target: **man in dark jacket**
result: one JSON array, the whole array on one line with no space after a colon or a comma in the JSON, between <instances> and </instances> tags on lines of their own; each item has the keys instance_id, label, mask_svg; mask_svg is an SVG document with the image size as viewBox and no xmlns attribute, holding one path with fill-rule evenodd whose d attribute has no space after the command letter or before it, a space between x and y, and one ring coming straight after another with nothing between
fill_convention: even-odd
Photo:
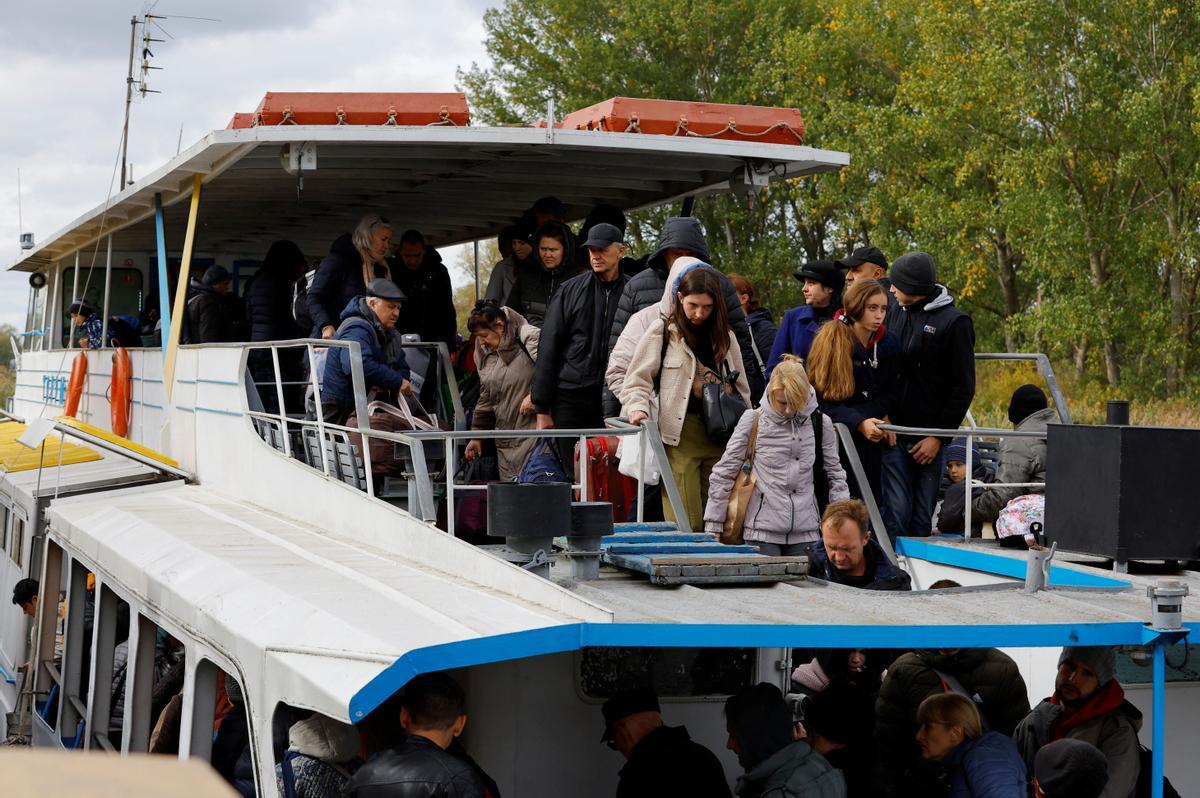
<instances>
[{"instance_id":1,"label":"man in dark jacket","mask_svg":"<svg viewBox=\"0 0 1200 798\"><path fill-rule=\"evenodd\" d=\"M232 277L226 269L218 264L208 268L200 280L191 279L189 287L189 297L186 304L188 338L186 342L192 344L233 342L239 339L241 313L239 300L232 295Z\"/></svg>"},{"instance_id":2,"label":"man in dark jacket","mask_svg":"<svg viewBox=\"0 0 1200 798\"><path fill-rule=\"evenodd\" d=\"M832 320L836 312L841 309L844 277L833 261L819 260L806 263L792 275L802 282L806 305L788 310L784 315L768 361L765 375L768 380L772 370L785 354L793 354L806 361L813 342L820 326Z\"/></svg>"},{"instance_id":3,"label":"man in dark jacket","mask_svg":"<svg viewBox=\"0 0 1200 798\"><path fill-rule=\"evenodd\" d=\"M1065 647L1060 656L1054 694L1037 705L1017 726L1013 736L1032 776L1038 751L1051 742L1063 739L1079 740L1097 747L1107 760L1108 781L1099 798L1131 798L1138 784L1140 768L1140 746L1138 737L1143 715L1126 698L1122 687L1115 677L1116 657L1113 647Z\"/></svg>"},{"instance_id":4,"label":"man in dark jacket","mask_svg":"<svg viewBox=\"0 0 1200 798\"><path fill-rule=\"evenodd\" d=\"M601 741L622 754L628 761L621 771L616 798L640 798L652 796L687 796L691 798L728 798L730 793L721 764L714 753L690 739L685 727L669 727L664 724L657 696L650 687L631 689L613 696L602 706L605 726Z\"/></svg>"},{"instance_id":5,"label":"man in dark jacket","mask_svg":"<svg viewBox=\"0 0 1200 798\"><path fill-rule=\"evenodd\" d=\"M891 281L887 278L888 262L886 257L877 247L869 246L855 249L850 255L834 262L837 267L845 272L845 285L847 289L858 279L874 279L881 283L887 292L888 312L884 322L886 327L890 329L899 306L894 295L890 293Z\"/></svg>"},{"instance_id":6,"label":"man in dark jacket","mask_svg":"<svg viewBox=\"0 0 1200 798\"><path fill-rule=\"evenodd\" d=\"M647 260L647 268L631 278L623 290L607 344L608 351L612 350L629 320L637 311L658 304L661 300L671 266L678 257L689 255L711 264L711 259L700 222L692 217L670 217L664 224L658 247ZM751 334L734 285L723 273L717 271L722 286L729 323L739 344L751 396L761 396L766 385L754 355ZM606 390L605 415L617 415L620 411L620 403Z\"/></svg>"},{"instance_id":7,"label":"man in dark jacket","mask_svg":"<svg viewBox=\"0 0 1200 798\"><path fill-rule=\"evenodd\" d=\"M936 268L932 257L922 252L910 252L897 259L891 268L892 291L901 307L892 330L901 344L900 372L894 388L890 419L896 425L957 430L968 410L975 392L974 331L971 318L957 310L947 289L936 283ZM898 436L896 445L883 450L883 511L888 530L893 537L902 535L929 536L932 528L931 519L944 466L943 440L937 437Z\"/></svg>"},{"instance_id":8,"label":"man in dark jacket","mask_svg":"<svg viewBox=\"0 0 1200 798\"><path fill-rule=\"evenodd\" d=\"M365 391L379 390L407 394L411 392L409 368L401 350L389 345L404 296L392 282L377 278L368 285L366 295L351 300L341 314L341 322L333 340L350 340L359 342ZM341 423L356 409L349 347L335 347L329 352L325 366L322 388L322 410L326 421ZM392 361L388 353L396 351L396 360Z\"/></svg>"},{"instance_id":9,"label":"man in dark jacket","mask_svg":"<svg viewBox=\"0 0 1200 798\"><path fill-rule=\"evenodd\" d=\"M297 245L290 240L278 240L271 245L260 268L255 274L245 291L245 317L251 342L288 340L308 336L309 328L302 329L293 316L292 300L295 284L304 274L307 260ZM257 349L248 353L248 366L255 381L266 412L278 412L278 393L275 387L275 370L271 350ZM305 351L299 348L278 350L280 375L283 383L299 383L303 381ZM285 403L298 406L304 386L284 384Z\"/></svg>"},{"instance_id":10,"label":"man in dark jacket","mask_svg":"<svg viewBox=\"0 0 1200 798\"><path fill-rule=\"evenodd\" d=\"M878 745L880 773L890 775L884 782L889 796L928 795L928 779L938 776L925 765L915 738L918 727L916 718L919 705L929 695L958 691L974 701L984 722L984 730L1010 735L1028 711L1028 694L1026 685L1015 662L1007 655L995 648L973 649L921 649L901 655L888 670L876 702L876 741Z\"/></svg>"},{"instance_id":11,"label":"man in dark jacket","mask_svg":"<svg viewBox=\"0 0 1200 798\"><path fill-rule=\"evenodd\" d=\"M461 734L466 725L465 697L459 685L448 675L437 672L415 676L405 688L400 723L407 735L396 747L381 754L358 770L352 778L346 793L349 798L485 798L483 782L469 762L450 753L446 750Z\"/></svg>"},{"instance_id":12,"label":"man in dark jacket","mask_svg":"<svg viewBox=\"0 0 1200 798\"><path fill-rule=\"evenodd\" d=\"M603 222L593 227L585 244L589 253L590 271L567 281L551 301L540 337L539 350L530 396L537 412L537 428L603 428L602 391L609 353L605 334L611 327L619 298L628 278L621 274L619 264L625 250L621 230ZM564 438L559 441L566 462L570 463L573 440Z\"/></svg>"},{"instance_id":13,"label":"man in dark jacket","mask_svg":"<svg viewBox=\"0 0 1200 798\"><path fill-rule=\"evenodd\" d=\"M911 590L911 577L902 569L892 563L880 545L869 533L867 508L861 500L851 499L829 503L824 512L821 525L822 539L814 545L809 554L811 576L844 585L871 590Z\"/></svg>"},{"instance_id":14,"label":"man in dark jacket","mask_svg":"<svg viewBox=\"0 0 1200 798\"><path fill-rule=\"evenodd\" d=\"M457 329L457 320L453 300L453 291L448 271L436 249L428 247L420 231L409 229L402 234L397 255L389 260L391 279L405 295L405 302L396 329L402 334L417 333L423 342L443 342L453 351Z\"/></svg>"}]
</instances>

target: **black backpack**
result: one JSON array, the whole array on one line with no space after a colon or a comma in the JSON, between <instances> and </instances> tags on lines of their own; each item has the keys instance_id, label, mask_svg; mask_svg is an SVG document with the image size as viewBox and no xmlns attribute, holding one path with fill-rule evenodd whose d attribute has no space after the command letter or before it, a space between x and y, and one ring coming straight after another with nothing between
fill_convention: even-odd
<instances>
[{"instance_id":1,"label":"black backpack","mask_svg":"<svg viewBox=\"0 0 1200 798\"><path fill-rule=\"evenodd\" d=\"M1139 774L1134 794L1136 798L1151 798L1153 794L1152 787L1152 751L1139 743ZM1163 779L1163 798L1182 798L1164 774Z\"/></svg>"},{"instance_id":2,"label":"black backpack","mask_svg":"<svg viewBox=\"0 0 1200 798\"><path fill-rule=\"evenodd\" d=\"M293 317L306 336L313 330L313 321L307 305L307 289L316 273L314 269L306 273L297 280L295 284L292 306Z\"/></svg>"}]
</instances>

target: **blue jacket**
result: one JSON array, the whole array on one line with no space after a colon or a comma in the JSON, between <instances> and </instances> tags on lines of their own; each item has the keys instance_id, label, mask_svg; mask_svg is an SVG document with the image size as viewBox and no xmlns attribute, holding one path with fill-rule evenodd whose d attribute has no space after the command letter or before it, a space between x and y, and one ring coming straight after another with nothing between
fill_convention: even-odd
<instances>
[{"instance_id":1,"label":"blue jacket","mask_svg":"<svg viewBox=\"0 0 1200 798\"><path fill-rule=\"evenodd\" d=\"M911 590L911 577L903 570L892 564L875 538L870 537L864 551L867 561L867 575L871 580L860 587L870 590ZM827 555L822 540L818 540L809 551L809 576L841 584L849 584L847 577L834 568Z\"/></svg>"},{"instance_id":2,"label":"blue jacket","mask_svg":"<svg viewBox=\"0 0 1200 798\"><path fill-rule=\"evenodd\" d=\"M1024 798L1027 794L1027 780L1025 764L1013 739L998 732L989 732L978 738L965 741L947 755L943 761L949 780L948 798Z\"/></svg>"},{"instance_id":3,"label":"blue jacket","mask_svg":"<svg viewBox=\"0 0 1200 798\"><path fill-rule=\"evenodd\" d=\"M333 340L356 341L360 344L364 381L367 392L376 387L389 391L399 390L404 380L409 378L410 371L401 350L395 365L388 363L385 355L387 334L367 305L365 297L361 296L351 299L340 315L341 323ZM349 348L339 347L332 350L326 360L322 390L323 398L336 400L343 408L354 408L353 386Z\"/></svg>"},{"instance_id":4,"label":"blue jacket","mask_svg":"<svg viewBox=\"0 0 1200 798\"><path fill-rule=\"evenodd\" d=\"M767 380L774 367L782 358L784 354L795 354L803 360L807 360L810 349L821 324L833 317L818 319L814 309L808 304L789 310L784 314L767 363L766 374Z\"/></svg>"},{"instance_id":5,"label":"blue jacket","mask_svg":"<svg viewBox=\"0 0 1200 798\"><path fill-rule=\"evenodd\" d=\"M867 418L883 418L890 412L895 383L898 379L901 349L898 338L886 330L883 337L867 351L855 340L853 351L853 370L855 393L843 401L820 401L820 409L836 423L843 423L856 434L860 423ZM872 358L877 365L872 366Z\"/></svg>"}]
</instances>

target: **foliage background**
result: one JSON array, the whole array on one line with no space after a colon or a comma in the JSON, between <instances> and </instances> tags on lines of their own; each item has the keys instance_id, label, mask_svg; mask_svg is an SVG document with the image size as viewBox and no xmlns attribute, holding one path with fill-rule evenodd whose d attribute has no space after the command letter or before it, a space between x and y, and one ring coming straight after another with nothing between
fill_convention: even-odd
<instances>
[{"instance_id":1,"label":"foliage background","mask_svg":"<svg viewBox=\"0 0 1200 798\"><path fill-rule=\"evenodd\" d=\"M1048 352L1081 421L1102 418L1105 398L1134 398L1136 417L1196 424L1200 248L1200 6L1176 0L890 0L509 0L484 16L490 68L472 65L457 76L478 120L494 124L526 123L542 117L548 98L570 111L616 95L798 107L806 115L806 144L851 153L852 164L841 172L775 183L750 208L727 195L697 201L716 266L748 275L777 317L802 299L791 273L803 260L837 256L857 246L875 244L891 257L919 248L934 255L942 281L976 322L979 350ZM631 218L632 249L638 254L653 247L662 218L678 209L659 208ZM1008 395L977 401L995 411Z\"/></svg>"}]
</instances>

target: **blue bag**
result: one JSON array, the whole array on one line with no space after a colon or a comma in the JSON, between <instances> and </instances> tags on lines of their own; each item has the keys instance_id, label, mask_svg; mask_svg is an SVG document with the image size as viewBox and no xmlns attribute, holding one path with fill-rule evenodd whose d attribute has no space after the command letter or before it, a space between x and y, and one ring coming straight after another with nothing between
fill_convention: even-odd
<instances>
[{"instance_id":1,"label":"blue bag","mask_svg":"<svg viewBox=\"0 0 1200 798\"><path fill-rule=\"evenodd\" d=\"M551 483L570 483L557 448L551 439L545 438L539 438L515 481L524 484Z\"/></svg>"}]
</instances>

